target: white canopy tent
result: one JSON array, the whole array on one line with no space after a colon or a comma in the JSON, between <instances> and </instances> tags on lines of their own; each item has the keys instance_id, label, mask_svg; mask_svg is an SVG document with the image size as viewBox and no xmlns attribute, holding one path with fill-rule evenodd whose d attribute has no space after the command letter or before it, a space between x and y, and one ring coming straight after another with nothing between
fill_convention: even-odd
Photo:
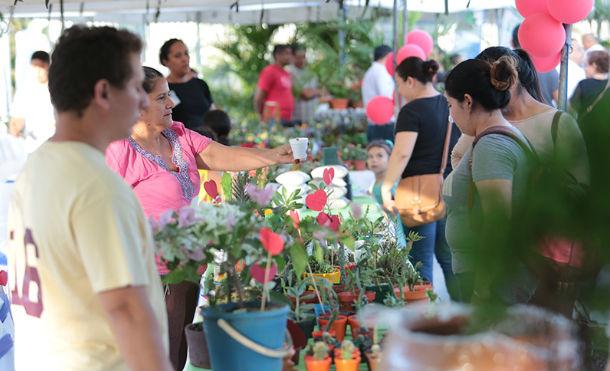
<instances>
[{"instance_id":1,"label":"white canopy tent","mask_svg":"<svg viewBox=\"0 0 610 371\"><path fill-rule=\"evenodd\" d=\"M64 0L64 18L84 18L101 20L131 19L141 21L143 16L154 17L160 5L159 21L197 21L205 23L237 24L278 23L291 23L325 21L337 19L339 5L337 1L315 0ZM459 12L467 9L476 10L505 8L514 6L514 0L407 0L408 11L413 11L429 13ZM47 18L49 15L54 18L60 18L60 0L50 0L51 12L45 7L44 0L22 0L13 7L13 16L18 17ZM344 0L351 17L359 16L365 8L365 0ZM368 7L374 8L393 9L394 0L370 0ZM0 11L7 16L10 12L15 0L0 0ZM398 8L402 7L403 0L398 0Z\"/></svg>"}]
</instances>

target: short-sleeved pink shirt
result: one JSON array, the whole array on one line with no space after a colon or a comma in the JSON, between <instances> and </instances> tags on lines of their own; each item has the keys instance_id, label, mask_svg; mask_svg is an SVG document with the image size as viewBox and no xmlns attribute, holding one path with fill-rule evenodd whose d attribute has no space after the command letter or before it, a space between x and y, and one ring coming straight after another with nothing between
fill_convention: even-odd
<instances>
[{"instance_id":1,"label":"short-sleeved pink shirt","mask_svg":"<svg viewBox=\"0 0 610 371\"><path fill-rule=\"evenodd\" d=\"M169 141L173 150L172 161L180 171L171 171L160 157L146 151L132 138L128 138L111 143L106 152L106 163L132 187L146 215L156 219L167 210L177 210L181 207L190 204L191 200L198 195L200 180L195 157L208 146L212 140L184 127L183 123L175 122L169 128L164 130L163 134Z\"/></svg>"}]
</instances>

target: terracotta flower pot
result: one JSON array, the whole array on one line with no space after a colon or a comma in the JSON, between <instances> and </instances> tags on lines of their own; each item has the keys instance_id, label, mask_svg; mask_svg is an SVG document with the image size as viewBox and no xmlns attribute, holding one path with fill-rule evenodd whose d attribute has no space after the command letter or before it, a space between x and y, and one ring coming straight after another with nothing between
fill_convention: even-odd
<instances>
[{"instance_id":1,"label":"terracotta flower pot","mask_svg":"<svg viewBox=\"0 0 610 371\"><path fill-rule=\"evenodd\" d=\"M383 303L386 298L388 294L392 295L392 286L386 283L383 283L379 285L367 286L366 289L367 291L371 291L375 293L375 297L374 302L381 304L383 304Z\"/></svg>"},{"instance_id":2,"label":"terracotta flower pot","mask_svg":"<svg viewBox=\"0 0 610 371\"><path fill-rule=\"evenodd\" d=\"M402 290L403 292L403 299L408 303L425 301L429 301L429 297L427 295L427 291L432 289L432 285L428 283L423 284L415 285L412 291L408 286L404 286ZM400 289L395 286L394 291L396 297L400 297Z\"/></svg>"},{"instance_id":3,"label":"terracotta flower pot","mask_svg":"<svg viewBox=\"0 0 610 371\"><path fill-rule=\"evenodd\" d=\"M353 304L357 297L356 293L345 291L343 292L338 293L339 303L340 301L340 307L341 311L351 311L353 308Z\"/></svg>"},{"instance_id":4,"label":"terracotta flower pot","mask_svg":"<svg viewBox=\"0 0 610 371\"><path fill-rule=\"evenodd\" d=\"M335 331L336 336L334 337L340 342L344 340L346 330L347 320L347 316L338 314L335 319L330 328ZM318 322L321 329L325 329L329 321L331 316L327 314L318 317Z\"/></svg>"},{"instance_id":5,"label":"terracotta flower pot","mask_svg":"<svg viewBox=\"0 0 610 371\"><path fill-rule=\"evenodd\" d=\"M315 341L322 341L323 333L325 331L321 330L317 330L319 331L313 331L312 333L312 337L314 340ZM336 337L336 333L334 329L330 329L330 331L328 331L329 335L334 338Z\"/></svg>"},{"instance_id":6,"label":"terracotta flower pot","mask_svg":"<svg viewBox=\"0 0 610 371\"><path fill-rule=\"evenodd\" d=\"M323 360L318 360L314 359L312 355L306 355L304 358L305 363L307 371L328 371L330 368L331 362L332 360L330 356L328 356Z\"/></svg>"},{"instance_id":7,"label":"terracotta flower pot","mask_svg":"<svg viewBox=\"0 0 610 371\"><path fill-rule=\"evenodd\" d=\"M380 358L376 357L373 357L373 354L369 352L365 353L365 354L369 371L375 371L379 369L380 362Z\"/></svg>"},{"instance_id":8,"label":"terracotta flower pot","mask_svg":"<svg viewBox=\"0 0 610 371\"><path fill-rule=\"evenodd\" d=\"M341 359L340 349L336 349L335 352L335 360L334 358L335 366L337 371L357 371L361 362L361 358L358 350L358 353L354 352L352 359L348 360Z\"/></svg>"},{"instance_id":9,"label":"terracotta flower pot","mask_svg":"<svg viewBox=\"0 0 610 371\"><path fill-rule=\"evenodd\" d=\"M359 334L360 330L360 325L358 320L357 315L350 315L348 318L348 325L350 326L351 332L351 336L354 340Z\"/></svg>"},{"instance_id":10,"label":"terracotta flower pot","mask_svg":"<svg viewBox=\"0 0 610 371\"><path fill-rule=\"evenodd\" d=\"M354 160L353 162L355 171L359 171L366 170L366 161L364 160Z\"/></svg>"},{"instance_id":11,"label":"terracotta flower pot","mask_svg":"<svg viewBox=\"0 0 610 371\"><path fill-rule=\"evenodd\" d=\"M372 303L374 302L376 297L376 293L373 291L365 291L364 295L366 296L368 303Z\"/></svg>"},{"instance_id":12,"label":"terracotta flower pot","mask_svg":"<svg viewBox=\"0 0 610 371\"><path fill-rule=\"evenodd\" d=\"M472 334L465 332L471 322L476 320L474 308L454 303L435 304L433 311L426 305L417 305L405 307L399 321L392 326L384 341L383 355L379 369L397 371L445 370L460 370L464 369L492 371L575 371L583 368L578 367L580 354L574 325L567 319L536 307L516 306L508 308L505 315L491 329ZM408 360L407 364L400 360Z\"/></svg>"},{"instance_id":13,"label":"terracotta flower pot","mask_svg":"<svg viewBox=\"0 0 610 371\"><path fill-rule=\"evenodd\" d=\"M349 100L344 98L334 98L330 100L330 105L332 109L346 109L348 106Z\"/></svg>"}]
</instances>

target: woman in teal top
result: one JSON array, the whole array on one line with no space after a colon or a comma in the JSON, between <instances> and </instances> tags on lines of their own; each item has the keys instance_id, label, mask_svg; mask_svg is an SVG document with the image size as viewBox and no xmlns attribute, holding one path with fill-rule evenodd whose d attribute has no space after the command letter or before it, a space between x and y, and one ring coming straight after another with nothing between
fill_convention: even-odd
<instances>
[{"instance_id":1,"label":"woman in teal top","mask_svg":"<svg viewBox=\"0 0 610 371\"><path fill-rule=\"evenodd\" d=\"M388 162L390 156L393 148L393 143L388 140L373 140L367 147L367 166L375 175L375 182L372 189L372 194L376 201L383 206L383 202L381 188L387 170ZM402 247L406 247L406 239L399 215L394 222L396 228L395 233L398 245ZM397 185L395 185L392 190L392 195L394 195Z\"/></svg>"}]
</instances>

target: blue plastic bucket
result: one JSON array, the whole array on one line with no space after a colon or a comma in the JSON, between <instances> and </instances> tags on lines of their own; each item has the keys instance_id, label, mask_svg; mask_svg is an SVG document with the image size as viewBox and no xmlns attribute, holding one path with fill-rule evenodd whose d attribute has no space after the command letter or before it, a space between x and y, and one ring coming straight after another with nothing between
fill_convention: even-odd
<instances>
[{"instance_id":1,"label":"blue plastic bucket","mask_svg":"<svg viewBox=\"0 0 610 371\"><path fill-rule=\"evenodd\" d=\"M244 304L244 308L255 309L251 311L235 310L238 306L234 303L206 308L203 312L205 329L212 368L215 371L255 371L259 370L272 371L282 371L283 358L273 358L255 351L239 343L226 331L217 324L221 318L240 334L259 345L272 350L280 350L284 348L289 306L274 306L263 312L255 308L260 308L260 303L250 302Z\"/></svg>"}]
</instances>

